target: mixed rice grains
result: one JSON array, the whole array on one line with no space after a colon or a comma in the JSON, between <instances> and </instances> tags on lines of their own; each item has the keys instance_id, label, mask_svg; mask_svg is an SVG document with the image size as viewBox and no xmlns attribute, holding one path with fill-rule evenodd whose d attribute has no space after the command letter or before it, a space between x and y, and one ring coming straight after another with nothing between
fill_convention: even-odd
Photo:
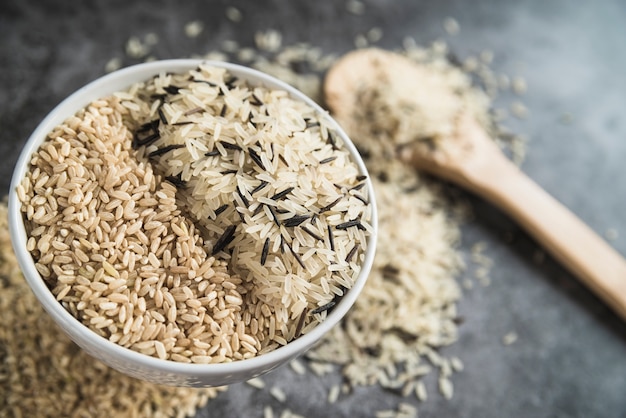
<instances>
[{"instance_id":1,"label":"mixed rice grains","mask_svg":"<svg viewBox=\"0 0 626 418\"><path fill-rule=\"evenodd\" d=\"M330 387L328 401L332 403L355 386L377 384L414 396L423 401L427 396L423 378L438 370L440 391L447 397L452 396L451 374L464 368L460 359L442 357L437 349L455 341L458 321L455 305L461 294L455 278L463 268L463 263L455 248L459 238L459 222L454 210L437 183L428 182L409 169L391 159L377 157L373 138L352 137L363 151L373 151L366 161L373 179L379 207L379 249L371 275L361 297L340 326L335 328L318 347L307 353L307 368L320 375L333 371L332 364L339 364L345 379L343 387ZM39 385L32 389L49 395L41 397L47 403L32 407L37 411L49 410L53 416L64 411L62 403L56 403L55 398L65 399L74 411L90 408L92 415L97 415L97 393L89 388L99 387L104 379L110 388L121 388L104 395L117 399L117 411L131 416L191 415L196 408L218 393L214 389L202 390L161 388L125 377L90 359L64 337L59 337L51 320L44 315L21 278L9 245L6 227L6 208L1 205L0 233L4 257L2 261L3 289L0 307L4 316L10 316L17 326L3 331L1 344L6 359L15 359L18 352L27 353L28 367L10 360L1 375L7 398L2 401L2 405L13 405L16 416L26 416L31 409L22 402L26 385L18 381L26 379ZM319 100L320 73L333 62L333 58L310 46L280 47L271 59L266 52L248 48L239 48L236 44L227 51L209 53L206 58L239 61L274 75L294 85L308 95ZM226 307L226 294L233 303L242 280L227 274L224 263L214 260L204 249L193 225L171 209L167 220L159 220L168 229L188 232L187 247L196 249L197 256L207 256L203 265L218 279L214 289L222 289L223 302ZM438 43L427 49L420 48L410 39L405 42L405 54L422 63L427 62L459 79L458 75L473 69L451 65L445 45ZM175 208L174 187L163 181L159 197L161 206ZM521 141L505 132L492 132L494 136L512 139L513 158L523 158ZM495 77L481 65L475 72L490 89ZM488 100L478 100L477 113L486 117ZM36 365L58 364L56 377ZM476 94L467 77L468 82L461 85L461 93ZM51 343L44 351L31 343L37 339ZM307 72L294 71L293 63L306 63ZM266 384L255 378L250 384L261 391ZM189 282L192 293L208 285ZM158 353L155 345L142 348L149 353ZM396 413L411 416L417 411L403 411L401 407ZM296 361L298 374L306 372L301 363ZM273 416L272 408L266 406L264 416ZM193 306L186 305L184 311L193 316ZM24 312L16 310L14 301L18 301ZM109 103L95 102L94 106L107 107ZM118 145L117 152L129 153ZM395 411L381 411L393 417ZM133 399L129 404L118 400Z\"/></svg>"},{"instance_id":2,"label":"mixed rice grains","mask_svg":"<svg viewBox=\"0 0 626 418\"><path fill-rule=\"evenodd\" d=\"M183 74L161 74L124 92L93 102L54 130L31 159L31 169L17 188L29 237L28 245L37 269L62 305L85 325L111 341L148 355L181 362L218 363L249 358L286 344L324 319L328 308L356 282L367 245L371 215L366 180L323 117L309 105L289 97L285 91L249 86L224 69L204 65Z\"/></svg>"}]
</instances>

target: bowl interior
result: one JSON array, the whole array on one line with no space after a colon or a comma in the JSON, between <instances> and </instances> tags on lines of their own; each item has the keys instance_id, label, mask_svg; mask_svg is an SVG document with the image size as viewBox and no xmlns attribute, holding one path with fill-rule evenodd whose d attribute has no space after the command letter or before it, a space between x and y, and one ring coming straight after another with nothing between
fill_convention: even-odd
<instances>
[{"instance_id":1,"label":"bowl interior","mask_svg":"<svg viewBox=\"0 0 626 418\"><path fill-rule=\"evenodd\" d=\"M372 233L368 240L368 246L360 275L354 286L348 291L323 322L317 325L313 330L282 347L268 353L249 359L220 364L188 364L160 359L136 352L111 342L91 331L69 313L55 298L36 269L32 257L26 248L27 236L16 191L17 185L26 175L31 157L43 142L49 132L79 110L95 100L126 89L135 83L146 80L162 71L183 72L197 67L200 63L225 68L237 77L248 80L251 84L285 90L293 97L302 100L322 114L328 113L310 99L289 85L258 71L230 63L187 59L158 61L129 67L107 75L81 88L54 108L31 135L22 151L14 171L9 196L9 224L13 247L27 282L45 309L68 336L91 355L118 370L132 376L157 383L184 386L216 386L243 381L266 372L306 351L346 314L363 288L372 265L376 244L377 221L375 200L371 182L366 180L372 208ZM327 116L331 125L335 128L362 174L367 175L367 170L356 148L341 128Z\"/></svg>"}]
</instances>

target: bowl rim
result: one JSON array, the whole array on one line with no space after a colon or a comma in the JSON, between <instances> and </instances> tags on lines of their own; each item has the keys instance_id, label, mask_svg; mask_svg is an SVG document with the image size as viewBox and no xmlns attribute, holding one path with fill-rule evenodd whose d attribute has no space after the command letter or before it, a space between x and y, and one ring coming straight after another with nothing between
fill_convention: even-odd
<instances>
[{"instance_id":1,"label":"bowl rim","mask_svg":"<svg viewBox=\"0 0 626 418\"><path fill-rule=\"evenodd\" d=\"M233 63L201 59L171 59L138 64L112 72L94 80L77 90L53 108L30 135L20 154L12 176L8 202L9 218L9 227L13 248L24 277L39 301L47 312L61 327L69 335L68 329L74 330L91 343L101 348L114 357L158 372L192 376L215 376L242 373L274 367L303 353L325 335L331 328L339 323L356 301L369 276L376 250L378 227L376 201L370 176L356 147L344 131L325 109L294 87L274 77L254 69ZM348 290L326 318L309 332L272 351L250 358L225 363L205 364L176 362L147 355L119 345L95 333L76 318L58 302L36 269L34 261L26 247L28 239L24 225L20 202L17 196L17 187L24 177L32 155L39 147L53 128L94 100L128 88L133 84L165 71L182 72L196 67L201 64L223 68L257 85L286 90L290 96L303 101L325 117L341 139L362 174L367 175L366 179L372 214L371 226L373 231L368 238L368 245L359 275L353 287Z\"/></svg>"}]
</instances>

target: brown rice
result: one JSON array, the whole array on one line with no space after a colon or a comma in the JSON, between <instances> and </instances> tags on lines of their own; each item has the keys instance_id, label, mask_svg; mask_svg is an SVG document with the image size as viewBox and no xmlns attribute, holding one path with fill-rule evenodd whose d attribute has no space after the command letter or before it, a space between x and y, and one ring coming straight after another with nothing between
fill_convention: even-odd
<instances>
[{"instance_id":1,"label":"brown rice","mask_svg":"<svg viewBox=\"0 0 626 418\"><path fill-rule=\"evenodd\" d=\"M196 389L165 387L130 378L93 359L66 337L53 321L43 310L28 286L22 275L10 242L6 203L0 203L0 314L3 319L3 325L0 329L0 416L53 418L62 417L178 417L191 416L225 388Z\"/></svg>"}]
</instances>

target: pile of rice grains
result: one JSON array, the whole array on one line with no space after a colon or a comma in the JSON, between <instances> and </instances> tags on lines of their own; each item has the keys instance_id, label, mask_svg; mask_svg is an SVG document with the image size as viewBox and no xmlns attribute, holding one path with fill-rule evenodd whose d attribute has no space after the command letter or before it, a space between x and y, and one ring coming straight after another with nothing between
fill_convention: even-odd
<instances>
[{"instance_id":1,"label":"pile of rice grains","mask_svg":"<svg viewBox=\"0 0 626 418\"><path fill-rule=\"evenodd\" d=\"M272 148L251 132L273 124L268 118L284 98L277 92L247 89L214 68L184 76L163 76L107 99L100 100L51 134L51 141L34 160L30 189L20 191L23 198L48 182L56 174L56 186L69 206L61 217L75 225L51 231L69 240L53 240L50 227L40 225L32 230L31 250L39 259L38 268L45 277L57 277L53 290L63 305L94 330L123 345L151 355L181 361L227 361L251 356L280 345L314 325L310 311L329 302L351 284L363 252L367 230L368 205L356 170L334 170L346 165L347 155L327 140L332 134L316 116L288 117L299 131L310 131L327 145L312 158L340 186L305 191L292 170L310 154L305 140ZM328 402L332 404L358 386L375 384L424 401L427 397L425 378L436 373L440 392L448 399L454 394L450 375L464 368L460 359L443 357L437 349L455 343L459 318L455 309L462 292L456 280L465 266L456 248L460 235L459 226L468 208L451 201L444 186L424 178L387 155L381 140L365 133L348 132L364 156L373 181L379 209L379 248L369 280L360 298L341 324L302 360L291 362L296 373L327 374L340 367L344 384L329 388ZM16 416L100 416L189 416L224 389L165 388L130 379L89 358L58 332L25 285L9 244L5 205L0 206L1 281L0 308L7 325L0 331L2 408ZM503 113L488 108L498 89L511 87L510 79L489 72L490 53L458 63L441 41L423 49L408 38L400 52L434 70L447 79L494 137L506 139L514 160L523 158L522 140L498 129ZM257 48L241 48L231 41L203 57L243 63L279 77L320 102L321 75L336 59L309 45L281 46L279 33L270 30L255 37ZM238 92L232 101L215 94L212 111L214 115L238 114L243 123L211 128L215 140L207 147L194 140L202 123L204 105L187 95L175 105L162 100L168 95L180 95L197 88L207 95L218 84ZM104 178L105 192L96 194L82 181L74 187L63 186L82 177L89 168ZM397 410L377 411L379 417L417 416L415 404L401 401ZM309 200L321 194L316 204L348 212L344 217L315 215L323 210L310 211ZM322 273L332 257L330 252L308 250L336 247L340 274L329 276ZM99 213L101 229L85 223L97 200L110 211ZM135 236L128 249L144 258L117 251L119 240ZM283 166L282 182L256 175ZM296 277L305 265L311 269L312 285L305 285ZM252 276L261 275L266 291L258 292L248 284ZM57 204L46 195L33 198L42 207ZM135 150L131 149L126 123L135 129ZM285 402L285 393L276 386L269 391L279 401ZM72 166L63 160L76 152L81 165ZM260 390L267 385L258 377L247 383ZM73 262L81 266L74 277L65 266ZM459 30L455 21L445 21L446 31ZM94 138L96 132L110 136L108 144ZM44 167L55 162L55 174L44 174ZM164 265L172 269L172 276L158 274ZM37 219L48 216L33 209L29 216ZM128 292L112 292L130 281ZM183 137L191 138L192 146L181 147ZM233 182L234 173L245 173L239 182ZM192 83L188 79L202 77L208 82ZM270 405L263 412L266 417L274 416ZM253 221L264 217L266 221L258 228ZM298 416L285 409L280 417ZM146 195L137 201L130 198L137 193ZM91 260L101 264L99 270L90 266ZM159 141L149 139L160 129ZM133 317L129 303L140 313ZM86 138L95 140L87 150ZM202 157L211 163L195 164ZM128 216L129 223L115 223Z\"/></svg>"}]
</instances>

